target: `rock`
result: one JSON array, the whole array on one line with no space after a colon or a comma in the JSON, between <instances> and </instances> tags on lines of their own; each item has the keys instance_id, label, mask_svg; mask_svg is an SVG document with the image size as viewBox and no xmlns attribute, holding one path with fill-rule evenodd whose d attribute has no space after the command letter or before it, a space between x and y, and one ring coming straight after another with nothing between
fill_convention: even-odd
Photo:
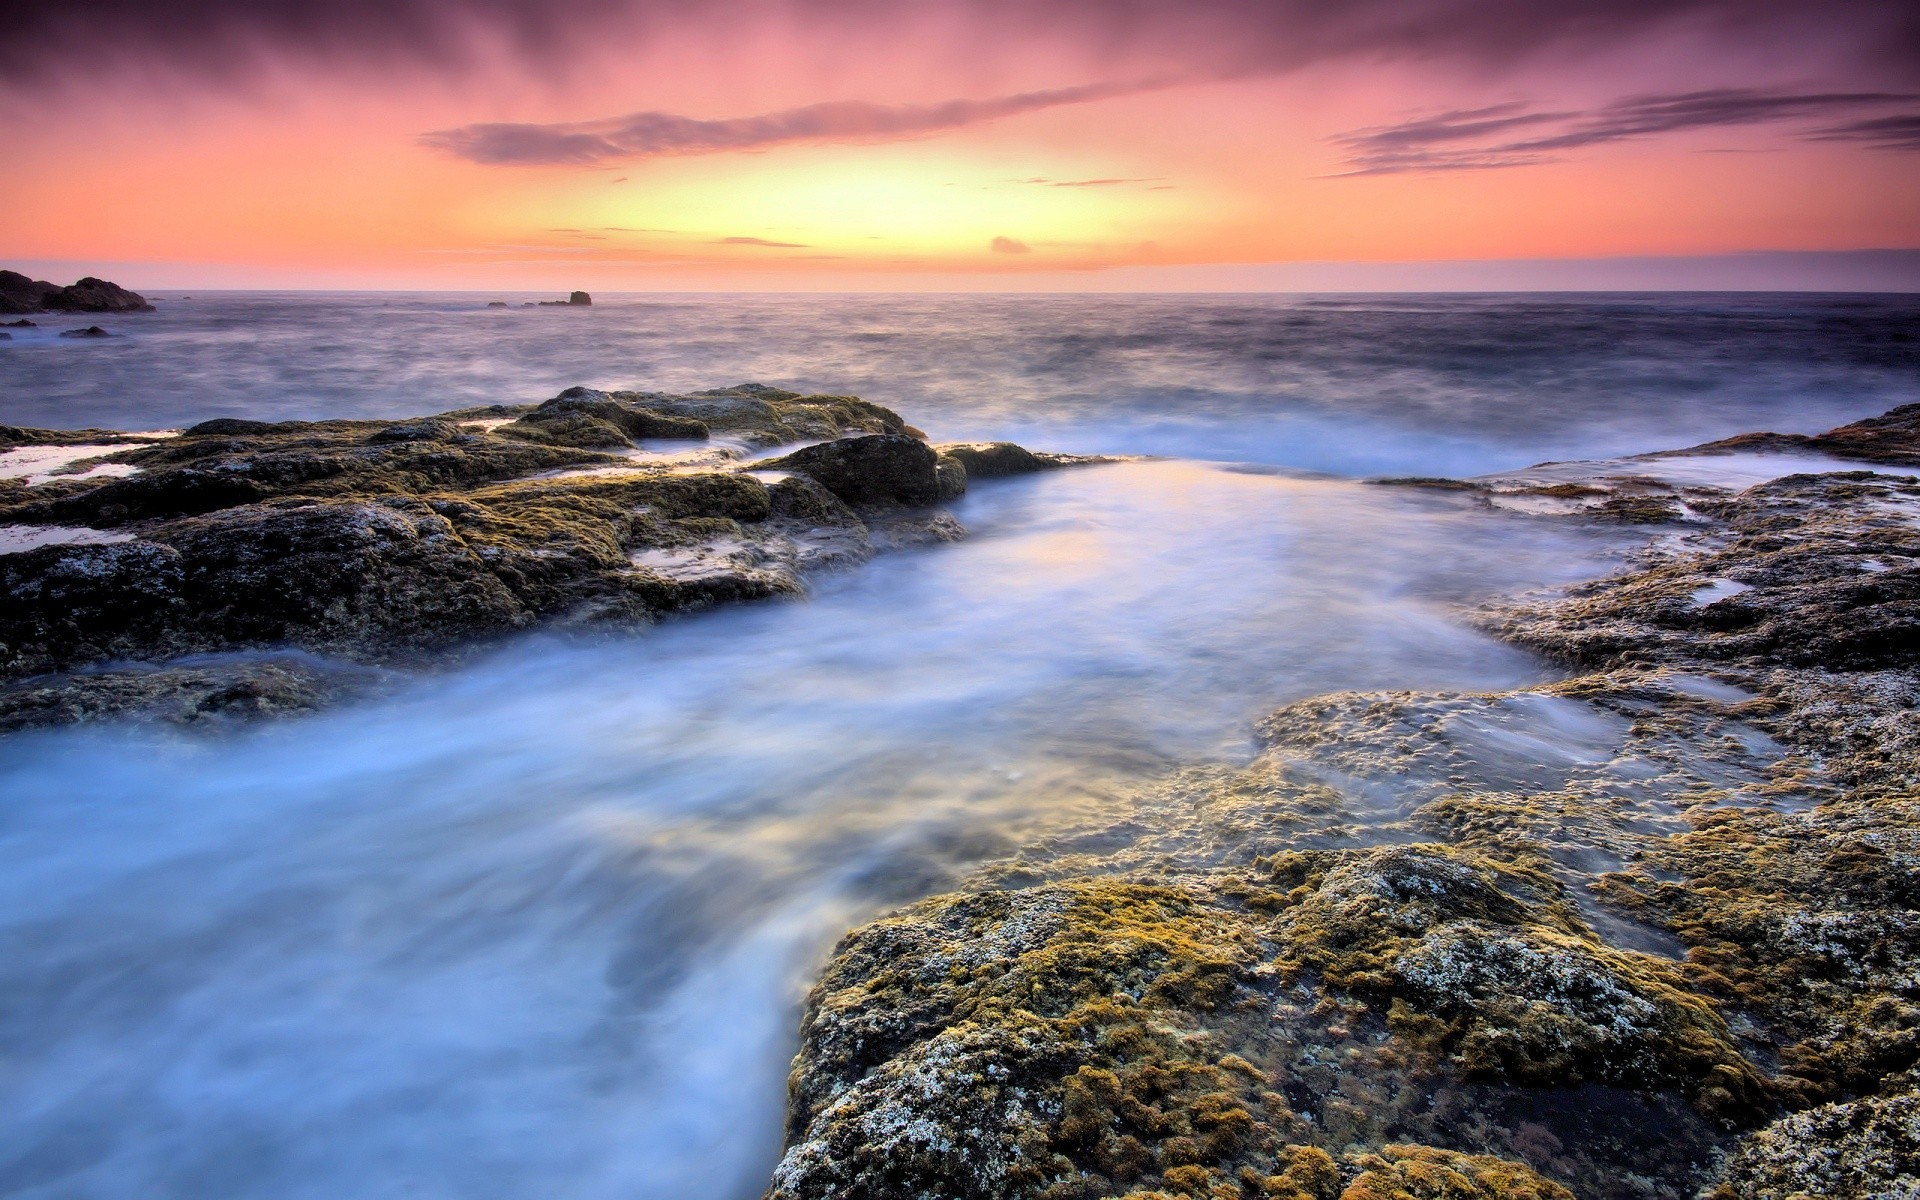
<instances>
[{"instance_id":1,"label":"rock","mask_svg":"<svg viewBox=\"0 0 1920 1200\"><path fill-rule=\"evenodd\" d=\"M572 305L585 306L590 306L592 303L590 295L583 291L575 291L570 294L568 303Z\"/></svg>"},{"instance_id":2,"label":"rock","mask_svg":"<svg viewBox=\"0 0 1920 1200\"><path fill-rule=\"evenodd\" d=\"M1784 1118L1748 1138L1732 1155L1724 1179L1707 1200L1887 1200L1920 1195L1920 1093L1910 1092L1888 1097L1871 1097L1849 1103L1828 1105Z\"/></svg>"},{"instance_id":3,"label":"rock","mask_svg":"<svg viewBox=\"0 0 1920 1200\"><path fill-rule=\"evenodd\" d=\"M884 434L840 439L815 445L760 464L764 469L796 471L813 478L846 503L855 507L896 505L919 506L935 503L942 497L935 452L920 441L903 434ZM964 478L960 480L959 490L964 492Z\"/></svg>"},{"instance_id":4,"label":"rock","mask_svg":"<svg viewBox=\"0 0 1920 1200\"><path fill-rule=\"evenodd\" d=\"M589 294L583 291L573 291L566 301L551 301L539 302L539 306L550 306L573 307L591 306L592 302Z\"/></svg>"},{"instance_id":5,"label":"rock","mask_svg":"<svg viewBox=\"0 0 1920 1200\"><path fill-rule=\"evenodd\" d=\"M941 453L936 460L936 498L938 502L945 503L958 499L966 493L968 481L968 472L962 461Z\"/></svg>"},{"instance_id":6,"label":"rock","mask_svg":"<svg viewBox=\"0 0 1920 1200\"><path fill-rule=\"evenodd\" d=\"M1814 435L1753 433L1646 457L1655 461L1662 457L1749 452L1815 452L1851 460L1900 465L1920 466L1920 403L1900 406L1883 414Z\"/></svg>"},{"instance_id":7,"label":"rock","mask_svg":"<svg viewBox=\"0 0 1920 1200\"><path fill-rule=\"evenodd\" d=\"M864 926L841 941L810 998L791 1081L788 1146L768 1194L776 1200L918 1194L970 1197L1543 1197L1627 1200L1874 1198L1916 1193L1920 1134L1920 664L1920 479L1865 471L1789 476L1739 492L1663 484L1657 456L1642 456L1633 477L1396 483L1555 502L1573 520L1687 521L1629 569L1557 597L1497 606L1486 625L1572 665L1568 679L1504 694L1356 693L1302 699L1258 723L1259 756L1244 768L1193 766L1076 818L1050 815L1027 843L993 858L960 888ZM1903 461L1919 405L1809 438L1723 444Z\"/></svg>"},{"instance_id":8,"label":"rock","mask_svg":"<svg viewBox=\"0 0 1920 1200\"><path fill-rule=\"evenodd\" d=\"M509 307L508 303L503 301L492 301L485 306L490 309L495 308L505 309Z\"/></svg>"},{"instance_id":9,"label":"rock","mask_svg":"<svg viewBox=\"0 0 1920 1200\"><path fill-rule=\"evenodd\" d=\"M43 281L35 281L19 273L8 270L0 270L0 313L21 313L42 311L46 297L58 291L58 285Z\"/></svg>"},{"instance_id":10,"label":"rock","mask_svg":"<svg viewBox=\"0 0 1920 1200\"><path fill-rule=\"evenodd\" d=\"M35 281L13 271L0 271L0 313L16 313L44 311L101 312L152 312L154 307L141 296L109 282L92 277L85 277L65 288L45 281Z\"/></svg>"},{"instance_id":11,"label":"rock","mask_svg":"<svg viewBox=\"0 0 1920 1200\"><path fill-rule=\"evenodd\" d=\"M969 479L995 478L1035 472L1060 465L1047 460L1013 443L988 443L947 444L937 448L939 453L960 463Z\"/></svg>"},{"instance_id":12,"label":"rock","mask_svg":"<svg viewBox=\"0 0 1920 1200\"><path fill-rule=\"evenodd\" d=\"M74 284L53 293L42 301L48 310L80 312L153 312L155 307L138 294L107 281L92 277L84 277Z\"/></svg>"},{"instance_id":13,"label":"rock","mask_svg":"<svg viewBox=\"0 0 1920 1200\"><path fill-rule=\"evenodd\" d=\"M106 338L114 336L102 327L96 325L83 328L62 331L59 336L63 338Z\"/></svg>"},{"instance_id":14,"label":"rock","mask_svg":"<svg viewBox=\"0 0 1920 1200\"><path fill-rule=\"evenodd\" d=\"M28 319L24 318L9 322L0 322L0 327L15 328L29 328L36 327L36 323Z\"/></svg>"},{"instance_id":15,"label":"rock","mask_svg":"<svg viewBox=\"0 0 1920 1200\"><path fill-rule=\"evenodd\" d=\"M12 340L12 334L0 331L0 340Z\"/></svg>"},{"instance_id":16,"label":"rock","mask_svg":"<svg viewBox=\"0 0 1920 1200\"><path fill-rule=\"evenodd\" d=\"M747 386L686 396L572 389L539 406L493 406L407 420L266 421L215 417L164 440L99 430L63 431L0 426L0 447L78 445L133 474L12 485L0 492L0 525L73 526L94 538L0 554L0 727L121 712L195 721L208 712L275 714L326 702L341 690L171 659L293 646L367 664L392 661L543 622L641 622L713 604L799 593L803 571L858 563L878 549L958 538L965 532L946 514L885 512L868 522L813 477L797 472L767 484L731 443L698 465L598 453L581 440L632 451L634 437L704 438L716 426L740 442L900 427L898 416L852 397L808 397L776 389ZM933 451L904 437L927 460Z\"/></svg>"},{"instance_id":17,"label":"rock","mask_svg":"<svg viewBox=\"0 0 1920 1200\"><path fill-rule=\"evenodd\" d=\"M558 444L598 448L630 445L633 439L651 438L706 440L710 433L708 424L698 419L659 412L634 399L616 398L614 394L583 387L572 387L547 401L517 421L496 431L502 436L521 437Z\"/></svg>"}]
</instances>

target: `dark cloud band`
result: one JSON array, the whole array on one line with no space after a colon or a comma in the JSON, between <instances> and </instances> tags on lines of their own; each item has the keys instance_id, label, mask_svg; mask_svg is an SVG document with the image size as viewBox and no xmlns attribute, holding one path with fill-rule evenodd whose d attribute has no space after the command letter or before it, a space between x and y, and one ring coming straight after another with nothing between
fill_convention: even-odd
<instances>
[{"instance_id":1,"label":"dark cloud band","mask_svg":"<svg viewBox=\"0 0 1920 1200\"><path fill-rule=\"evenodd\" d=\"M496 46L558 71L583 49L640 44L665 30L689 25L721 33L762 18L865 31L909 30L929 9L986 52L1001 44L1045 39L1077 46L1088 54L1179 73L1279 70L1317 61L1356 56L1466 60L1479 63L1611 46L1684 28L1706 32L1726 47L1849 43L1852 59L1881 77L1920 82L1920 5L1879 0L1417 0L1057 0L929 0L923 5L899 5L896 0L167 0L64 0L8 5L0 27L0 89L31 96L62 82L95 86L103 69L188 70L201 79L234 80L265 64L296 62L363 68L398 66L459 71Z\"/></svg>"}]
</instances>

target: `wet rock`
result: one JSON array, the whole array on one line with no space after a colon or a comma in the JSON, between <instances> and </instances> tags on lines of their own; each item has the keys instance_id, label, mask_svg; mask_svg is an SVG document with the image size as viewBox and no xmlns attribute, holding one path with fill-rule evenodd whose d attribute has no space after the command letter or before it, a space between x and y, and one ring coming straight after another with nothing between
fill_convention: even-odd
<instances>
[{"instance_id":1,"label":"wet rock","mask_svg":"<svg viewBox=\"0 0 1920 1200\"><path fill-rule=\"evenodd\" d=\"M107 338L115 336L100 326L95 325L82 328L62 331L59 336L63 338L90 339Z\"/></svg>"},{"instance_id":2,"label":"wet rock","mask_svg":"<svg viewBox=\"0 0 1920 1200\"><path fill-rule=\"evenodd\" d=\"M1920 595L1908 578L1920 561L1920 480L1856 472L1785 477L1742 492L1667 484L1649 455L1633 477L1403 482L1541 503L1538 515L1682 525L1622 574L1488 614L1493 629L1575 666L1569 679L1502 695L1346 694L1300 700L1259 723L1260 755L1245 768L1192 767L1059 823L979 871L966 888L863 927L840 944L810 1001L792 1081L788 1146L770 1196L1321 1197L1498 1195L1789 1200L1907 1195L1920 1140L1913 1085L1920 1054ZM1810 439L1728 443L1904 461L1920 405Z\"/></svg>"},{"instance_id":3,"label":"wet rock","mask_svg":"<svg viewBox=\"0 0 1920 1200\"><path fill-rule=\"evenodd\" d=\"M1743 452L1816 452L1856 461L1920 466L1920 404L1907 404L1882 414L1816 435L1753 433L1666 453L1671 456Z\"/></svg>"},{"instance_id":4,"label":"wet rock","mask_svg":"<svg viewBox=\"0 0 1920 1200\"><path fill-rule=\"evenodd\" d=\"M494 406L399 421L266 421L217 417L170 437L0 426L0 446L71 446L115 473L0 486L0 525L62 528L83 536L0 555L0 680L23 680L0 705L0 725L149 709L169 720L190 719L208 705L227 713L299 711L307 693L280 675L230 678L177 664L178 657L289 645L363 663L396 662L537 623L648 622L667 614L723 603L799 594L803 572L853 565L881 549L957 539L965 531L946 514L885 512L869 522L814 477L798 472L761 478L738 443L900 428L892 412L849 397L812 397L750 385L687 396L571 389L540 406ZM717 427L732 440L696 466L649 458L633 442L646 437L704 438ZM110 659L147 665L99 670ZM899 437L930 461L931 449ZM318 688L315 704L337 693Z\"/></svg>"},{"instance_id":5,"label":"wet rock","mask_svg":"<svg viewBox=\"0 0 1920 1200\"><path fill-rule=\"evenodd\" d=\"M508 303L503 301L492 301L485 306L488 308L497 308L504 309L509 307Z\"/></svg>"},{"instance_id":6,"label":"wet rock","mask_svg":"<svg viewBox=\"0 0 1920 1200\"><path fill-rule=\"evenodd\" d=\"M854 508L892 505L921 506L938 502L942 494L935 452L921 441L902 434L885 434L841 439L812 446L761 464L765 469L793 471L811 477ZM963 477L958 490L965 491Z\"/></svg>"},{"instance_id":7,"label":"wet rock","mask_svg":"<svg viewBox=\"0 0 1920 1200\"><path fill-rule=\"evenodd\" d=\"M514 422L495 431L501 436L526 438L556 444L598 448L630 445L634 439L653 438L705 440L711 431L705 421L659 412L631 399L616 398L614 394L573 386Z\"/></svg>"},{"instance_id":8,"label":"wet rock","mask_svg":"<svg viewBox=\"0 0 1920 1200\"><path fill-rule=\"evenodd\" d=\"M14 321L6 322L0 322L0 327L9 328L31 328L36 327L36 323L31 320L22 318Z\"/></svg>"},{"instance_id":9,"label":"wet rock","mask_svg":"<svg viewBox=\"0 0 1920 1200\"><path fill-rule=\"evenodd\" d=\"M1920 1092L1823 1106L1782 1119L1753 1135L1732 1155L1724 1178L1708 1200L1879 1200L1920 1195Z\"/></svg>"},{"instance_id":10,"label":"wet rock","mask_svg":"<svg viewBox=\"0 0 1920 1200\"><path fill-rule=\"evenodd\" d=\"M134 667L30 678L0 684L0 730L128 717L191 726L311 712L351 695L363 695L378 684L380 677L370 672L349 670L312 658L278 656L261 658L200 659L186 665Z\"/></svg>"},{"instance_id":11,"label":"wet rock","mask_svg":"<svg viewBox=\"0 0 1920 1200\"><path fill-rule=\"evenodd\" d=\"M592 302L589 294L583 291L573 291L566 301L548 301L538 302L539 306L578 307L591 306Z\"/></svg>"}]
</instances>

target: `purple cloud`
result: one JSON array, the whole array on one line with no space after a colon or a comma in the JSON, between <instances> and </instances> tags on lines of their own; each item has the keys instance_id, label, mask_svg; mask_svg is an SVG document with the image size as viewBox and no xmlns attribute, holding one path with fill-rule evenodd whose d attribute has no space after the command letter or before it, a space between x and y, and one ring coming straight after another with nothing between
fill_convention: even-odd
<instances>
[{"instance_id":1,"label":"purple cloud","mask_svg":"<svg viewBox=\"0 0 1920 1200\"><path fill-rule=\"evenodd\" d=\"M1098 83L976 100L959 99L928 105L884 105L860 101L825 102L743 118L706 119L661 112L643 112L605 120L552 124L482 123L422 134L421 143L475 162L491 165L583 164L664 156L757 150L798 142L897 140L921 136L1059 106L1089 102L1167 86L1165 81Z\"/></svg>"},{"instance_id":2,"label":"purple cloud","mask_svg":"<svg viewBox=\"0 0 1920 1200\"><path fill-rule=\"evenodd\" d=\"M1345 153L1353 175L1507 168L1554 161L1566 151L1675 132L1839 117L1920 101L1918 94L1881 92L1770 92L1752 89L1717 89L1678 94L1627 98L1593 111L1528 111L1522 102L1439 114L1393 125L1357 130L1332 139ZM1886 149L1920 149L1920 118L1896 116L1859 119L1805 133L1811 139L1863 141Z\"/></svg>"}]
</instances>

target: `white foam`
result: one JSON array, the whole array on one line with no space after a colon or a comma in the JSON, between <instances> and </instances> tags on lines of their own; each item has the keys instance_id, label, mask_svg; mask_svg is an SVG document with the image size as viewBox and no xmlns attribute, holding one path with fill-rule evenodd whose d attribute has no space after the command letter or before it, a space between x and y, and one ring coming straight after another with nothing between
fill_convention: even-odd
<instances>
[{"instance_id":1,"label":"white foam","mask_svg":"<svg viewBox=\"0 0 1920 1200\"><path fill-rule=\"evenodd\" d=\"M0 526L0 554L18 553L47 545L66 544L100 544L131 540L130 534L80 527L56 526L41 526L9 524Z\"/></svg>"},{"instance_id":2,"label":"white foam","mask_svg":"<svg viewBox=\"0 0 1920 1200\"><path fill-rule=\"evenodd\" d=\"M22 478L30 485L42 484L55 479L122 476L134 473L138 468L125 464L101 464L84 473L64 473L61 469L75 462L127 449L123 444L74 444L69 445L23 446L0 453L0 478Z\"/></svg>"},{"instance_id":3,"label":"white foam","mask_svg":"<svg viewBox=\"0 0 1920 1200\"><path fill-rule=\"evenodd\" d=\"M1700 608L1708 606L1733 596L1752 590L1751 585L1729 579L1722 578L1713 580L1692 592L1690 602L1693 607Z\"/></svg>"}]
</instances>

